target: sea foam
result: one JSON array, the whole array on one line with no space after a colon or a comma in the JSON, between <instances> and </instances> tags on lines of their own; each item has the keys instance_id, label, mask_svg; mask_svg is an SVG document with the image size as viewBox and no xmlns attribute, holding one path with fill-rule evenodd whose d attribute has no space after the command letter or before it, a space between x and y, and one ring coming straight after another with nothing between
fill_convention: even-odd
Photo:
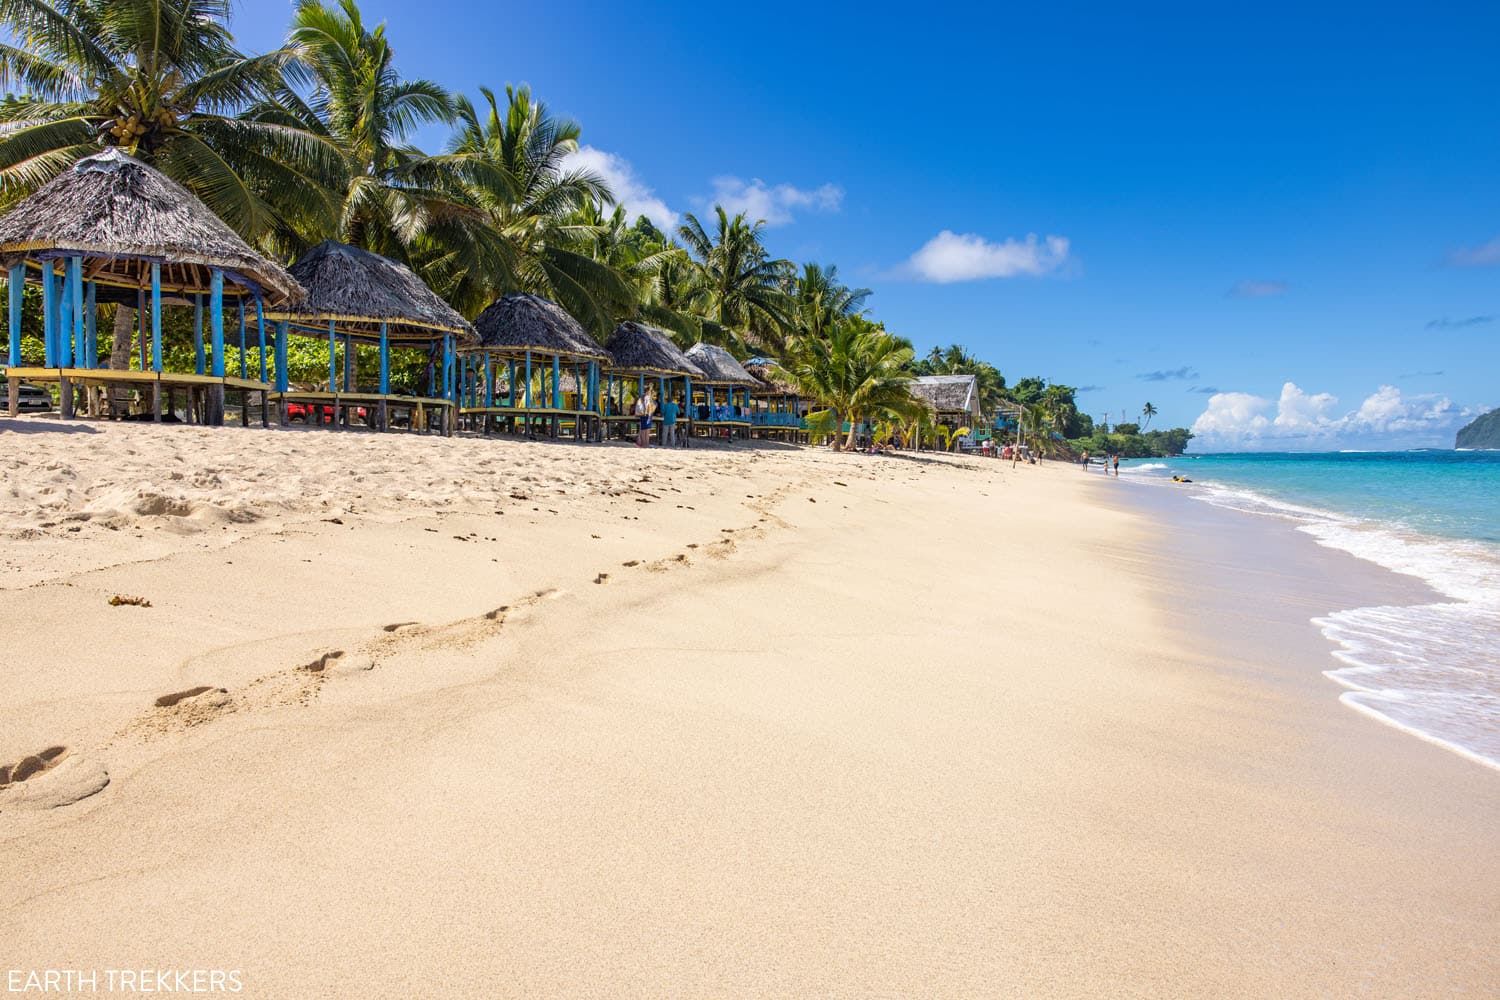
<instances>
[{"instance_id":1,"label":"sea foam","mask_svg":"<svg viewBox=\"0 0 1500 1000\"><path fill-rule=\"evenodd\" d=\"M1323 673L1347 689L1340 702L1401 730L1444 747L1478 763L1500 769L1500 552L1482 543L1423 535L1386 524L1291 503L1245 488L1206 484L1193 496L1218 506L1285 520L1323 545L1421 580L1448 599L1440 602L1410 606L1375 606L1336 611L1312 621L1337 648L1332 655L1343 665Z\"/></svg>"}]
</instances>

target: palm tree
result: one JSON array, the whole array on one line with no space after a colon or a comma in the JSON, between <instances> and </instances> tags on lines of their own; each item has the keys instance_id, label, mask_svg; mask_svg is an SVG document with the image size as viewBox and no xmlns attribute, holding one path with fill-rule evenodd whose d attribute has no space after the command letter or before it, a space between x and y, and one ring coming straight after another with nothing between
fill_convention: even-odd
<instances>
[{"instance_id":1,"label":"palm tree","mask_svg":"<svg viewBox=\"0 0 1500 1000\"><path fill-rule=\"evenodd\" d=\"M607 218L600 203L589 202L575 214L573 224L585 229L584 246L594 260L615 270L632 288L634 299L617 318L630 318L661 327L685 348L703 339L704 322L692 309L693 274L692 261L683 248L671 242L643 216L632 225L627 225L625 206L617 206Z\"/></svg>"},{"instance_id":2,"label":"palm tree","mask_svg":"<svg viewBox=\"0 0 1500 1000\"><path fill-rule=\"evenodd\" d=\"M816 263L805 263L800 274L789 282L793 333L806 336L820 337L837 322L846 318L863 314L865 303L873 293L868 288L851 288L840 282L836 266L823 267Z\"/></svg>"},{"instance_id":3,"label":"palm tree","mask_svg":"<svg viewBox=\"0 0 1500 1000\"><path fill-rule=\"evenodd\" d=\"M18 44L0 44L0 86L25 92L0 104L0 195L7 203L24 196L76 161L106 145L119 148L162 171L190 191L249 242L293 223L332 218L345 165L339 149L326 137L281 117L263 120L238 114L283 89L282 74L292 55L286 48L251 57L235 49L228 27L230 0L0 0L0 23ZM128 365L135 310L122 304L114 311L111 368Z\"/></svg>"},{"instance_id":4,"label":"palm tree","mask_svg":"<svg viewBox=\"0 0 1500 1000\"><path fill-rule=\"evenodd\" d=\"M743 213L730 217L722 206L715 206L716 229L710 234L695 215L688 213L678 233L698 266L691 298L705 320L705 335L724 346L735 347L744 344L779 354L786 344L782 333L788 325L788 298L783 288L794 266L787 260L771 259L762 242L763 221L748 222Z\"/></svg>"},{"instance_id":5,"label":"palm tree","mask_svg":"<svg viewBox=\"0 0 1500 1000\"><path fill-rule=\"evenodd\" d=\"M1144 404L1141 413L1143 420L1143 427L1148 427L1150 422L1151 418L1158 414L1157 408L1149 401Z\"/></svg>"},{"instance_id":6,"label":"palm tree","mask_svg":"<svg viewBox=\"0 0 1500 1000\"><path fill-rule=\"evenodd\" d=\"M846 420L851 429L842 447L852 448L860 421L887 417L910 418L916 405L909 391L911 351L872 324L856 316L836 323L820 337L798 336L788 346L788 359L782 367L795 380L803 394L831 410L835 430Z\"/></svg>"},{"instance_id":7,"label":"palm tree","mask_svg":"<svg viewBox=\"0 0 1500 1000\"><path fill-rule=\"evenodd\" d=\"M1077 410L1074 398L1075 390L1071 387L1055 383L1049 383L1043 394L1041 410L1052 435L1059 437L1064 435L1068 426L1076 420Z\"/></svg>"},{"instance_id":8,"label":"palm tree","mask_svg":"<svg viewBox=\"0 0 1500 1000\"><path fill-rule=\"evenodd\" d=\"M100 146L115 146L163 171L197 196L246 240L257 240L283 220L329 215L333 206L332 192L344 167L338 148L326 138L289 122L236 117L242 111L277 91L291 54L286 48L253 57L236 51L228 27L230 0L0 0L0 23L19 44L0 44L0 86L25 92L0 106L0 187L8 200L20 197Z\"/></svg>"},{"instance_id":9,"label":"palm tree","mask_svg":"<svg viewBox=\"0 0 1500 1000\"><path fill-rule=\"evenodd\" d=\"M636 297L628 282L609 264L593 259L589 243L598 236L598 226L577 220L576 213L588 204L613 204L613 196L604 180L592 172L566 169L566 157L578 149L579 125L555 117L525 88L507 88L503 110L493 90L480 88L487 107L483 115L466 96L455 100L458 130L438 164L458 171L468 192L500 238L498 267L486 273L458 255L448 262L454 281L450 301L475 302L497 292L526 291L555 300L599 337L608 334L617 318L628 313Z\"/></svg>"},{"instance_id":10,"label":"palm tree","mask_svg":"<svg viewBox=\"0 0 1500 1000\"><path fill-rule=\"evenodd\" d=\"M401 79L395 68L395 54L383 24L367 28L355 0L337 0L337 7L328 7L320 0L299 0L288 36L288 47L311 87L306 102L291 92L261 114L271 119L285 109L292 120L329 136L343 151L349 164L333 226L319 232L299 233L304 243L332 237L433 271L449 252L463 251L470 268L480 269L494 263L495 250L487 232L488 220L469 196L452 164L431 157L409 143L410 136L422 125L455 121L454 98L434 81Z\"/></svg>"}]
</instances>

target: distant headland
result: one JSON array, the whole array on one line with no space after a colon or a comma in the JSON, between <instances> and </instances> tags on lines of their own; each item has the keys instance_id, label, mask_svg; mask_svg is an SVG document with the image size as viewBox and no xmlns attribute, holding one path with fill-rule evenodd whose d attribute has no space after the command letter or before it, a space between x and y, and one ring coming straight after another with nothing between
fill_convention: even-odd
<instances>
[{"instance_id":1,"label":"distant headland","mask_svg":"<svg viewBox=\"0 0 1500 1000\"><path fill-rule=\"evenodd\" d=\"M1479 417L1458 431L1456 438L1455 447L1461 449L1500 449L1500 407Z\"/></svg>"}]
</instances>

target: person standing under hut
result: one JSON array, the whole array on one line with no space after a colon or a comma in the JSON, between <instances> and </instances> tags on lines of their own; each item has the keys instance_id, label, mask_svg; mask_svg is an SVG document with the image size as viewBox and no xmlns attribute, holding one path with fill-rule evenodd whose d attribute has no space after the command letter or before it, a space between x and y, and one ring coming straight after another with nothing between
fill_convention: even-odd
<instances>
[{"instance_id":1,"label":"person standing under hut","mask_svg":"<svg viewBox=\"0 0 1500 1000\"><path fill-rule=\"evenodd\" d=\"M654 395L649 391L636 399L635 414L639 419L639 427L637 437L637 447L647 447L650 442L650 435L652 424L652 416L655 406Z\"/></svg>"},{"instance_id":2,"label":"person standing under hut","mask_svg":"<svg viewBox=\"0 0 1500 1000\"><path fill-rule=\"evenodd\" d=\"M662 423L662 444L669 447L677 445L677 422L679 410L678 404L673 400L669 398L663 400L661 407Z\"/></svg>"}]
</instances>

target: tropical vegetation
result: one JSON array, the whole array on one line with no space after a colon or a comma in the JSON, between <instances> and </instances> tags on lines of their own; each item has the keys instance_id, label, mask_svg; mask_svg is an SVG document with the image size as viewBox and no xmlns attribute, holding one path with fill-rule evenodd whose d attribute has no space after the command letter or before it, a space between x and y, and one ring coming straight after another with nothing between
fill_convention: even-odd
<instances>
[{"instance_id":1,"label":"tropical vegetation","mask_svg":"<svg viewBox=\"0 0 1500 1000\"><path fill-rule=\"evenodd\" d=\"M631 220L602 177L580 166L581 126L555 114L526 87L480 88L476 97L452 93L433 80L403 78L384 24L367 24L356 0L296 0L283 44L271 52L251 56L235 47L229 0L0 0L0 89L0 209L22 197L86 154L114 145L162 170L197 196L252 245L285 261L328 238L348 242L406 263L463 314L472 317L499 295L522 290L555 300L601 340L623 318L663 327L684 347L700 340L772 359L820 409L811 422L840 447L868 438L955 447L959 437L989 429L940 427L908 390L917 375L973 374L984 413L1008 415L999 428L1053 452L1099 437L1071 387L1032 376L1009 384L998 368L956 344L922 354L867 313L871 290L845 285L835 266L777 258L766 245L765 222L715 206L666 232L644 216ZM113 361L120 364L131 352L134 309L113 307ZM293 378L326 373L326 356L298 351L291 358ZM167 319L167 351L186 351L188 333L180 318ZM441 151L426 152L413 142L420 130L449 129ZM1155 431L1136 437L1164 447L1179 440ZM22 350L29 356L39 347L28 319ZM1141 412L1147 425L1156 411L1148 402Z\"/></svg>"}]
</instances>

